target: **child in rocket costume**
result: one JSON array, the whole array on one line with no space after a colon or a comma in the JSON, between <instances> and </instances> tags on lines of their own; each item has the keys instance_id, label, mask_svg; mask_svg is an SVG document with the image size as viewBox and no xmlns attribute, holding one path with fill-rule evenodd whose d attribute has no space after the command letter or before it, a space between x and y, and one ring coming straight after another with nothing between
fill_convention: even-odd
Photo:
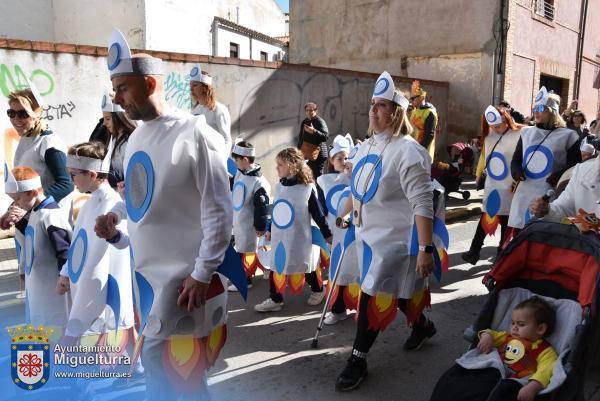
<instances>
[{"instance_id":1,"label":"child in rocket costume","mask_svg":"<svg viewBox=\"0 0 600 401\"><path fill-rule=\"evenodd\" d=\"M63 267L58 283L59 290L63 293L70 290L72 305L65 335L71 337L80 337L87 334L95 335L105 333L111 330L120 330L124 332L133 327L133 300L129 248L117 249L95 235L94 228L97 217L110 211L121 199L117 192L111 188L108 179L112 149L108 149L100 142L77 144L68 150L67 166L79 191L83 193L91 192L91 196L80 209L74 230L74 238L71 245L67 262ZM119 223L118 229L126 232L126 221ZM134 338L130 332L124 336Z\"/></svg>"},{"instance_id":2,"label":"child in rocket costume","mask_svg":"<svg viewBox=\"0 0 600 401\"><path fill-rule=\"evenodd\" d=\"M329 151L330 163L334 172L321 175L317 179L317 183L322 190L320 200L327 215L327 221L333 233L333 238L331 246L332 253L330 264L328 291L335 291L331 303L331 312L328 312L324 319L325 324L332 325L347 318L346 309L357 309L357 302L360 291L358 284L360 273L356 251L355 240L350 244L342 260L338 277L335 287L331 288L331 282L343 251L344 239L348 230L354 230L353 225L343 230L336 222L337 217L342 217L338 213L350 196L350 179L346 165L346 160L351 158L351 151L355 154L358 149L354 147L354 143L349 133L344 136L338 134L333 141L333 148Z\"/></svg>"},{"instance_id":3,"label":"child in rocket costume","mask_svg":"<svg viewBox=\"0 0 600 401\"><path fill-rule=\"evenodd\" d=\"M295 148L286 148L277 154L277 171L280 181L275 188L275 198L273 203L271 233L266 235L271 239L272 270L270 274L270 297L253 308L258 312L269 312L282 310L283 304L283 293L286 278L293 293L300 293L305 280L309 283L313 292L308 301L310 305L316 305L322 301L325 294L318 276L317 261L320 253L313 250L311 219L317 224L322 235L331 242L331 232L319 202L311 171L305 163L301 152Z\"/></svg>"},{"instance_id":4,"label":"child in rocket costume","mask_svg":"<svg viewBox=\"0 0 600 401\"><path fill-rule=\"evenodd\" d=\"M252 286L252 278L258 265L256 254L259 238L265 234L268 223L269 212L268 207L269 203L270 185L262 174L260 165L254 163L256 154L254 146L248 142L241 141L234 144L232 156L236 164L237 169L232 188L233 218L233 233L236 251L243 254L245 268L248 280L248 289ZM231 291L238 291L233 284L227 288ZM247 263L250 259L254 263Z\"/></svg>"},{"instance_id":5,"label":"child in rocket costume","mask_svg":"<svg viewBox=\"0 0 600 401\"><path fill-rule=\"evenodd\" d=\"M511 162L511 173L517 187L513 199L509 216L508 226L512 228L513 233L523 228L531 218L529 206L534 199L546 195L550 189L554 188L563 172L581 161L579 138L576 132L567 128L559 113L560 97L554 94L549 94L544 86L536 96L533 113L536 121L536 126L523 128Z\"/></svg>"},{"instance_id":6,"label":"child in rocket costume","mask_svg":"<svg viewBox=\"0 0 600 401\"><path fill-rule=\"evenodd\" d=\"M52 197L46 197L43 193L40 176L30 167L20 166L10 170L6 170L5 191L15 202L22 209L31 211L28 220L22 218L15 227L24 235L20 257L23 261L25 273L26 305L27 322L35 326L41 325L53 326L62 330L67 322L68 310L67 297L56 292L56 283L61 269L66 262L72 231L66 216Z\"/></svg>"},{"instance_id":7,"label":"child in rocket costume","mask_svg":"<svg viewBox=\"0 0 600 401\"><path fill-rule=\"evenodd\" d=\"M369 116L372 136L360 146L352 164L351 190L352 194L352 217L356 230L356 239L361 270L361 291L356 335L352 353L345 368L337 378L336 388L339 392L355 389L367 375L366 357L379 332L384 329L393 321L399 308L407 315L407 306L416 290L424 287L423 278L434 271L433 242L433 189L430 176L431 160L426 150L410 136L412 130L406 114L409 102L400 92L396 91L390 74L384 71L375 84ZM420 310L414 322L411 335L404 344L404 350L418 349L424 341L437 333L434 324ZM414 225L417 232L417 253L412 254Z\"/></svg>"},{"instance_id":8,"label":"child in rocket costume","mask_svg":"<svg viewBox=\"0 0 600 401\"><path fill-rule=\"evenodd\" d=\"M127 217L127 227L135 266L134 283L140 314L143 346L141 354L146 374L146 395L148 400L178 399L181 395L192 396L207 392L204 371L214 364L226 339L227 295L223 280L216 270L222 263L229 245L232 227L232 205L224 155L228 154L224 139L209 126L203 116L196 117L169 107L164 98L162 60L146 55L133 56L122 34L116 28L112 34L107 61L115 93L115 102L123 107L130 117L145 121L130 137L125 154L125 207L119 203L106 215L99 217L96 227L98 235L106 239L108 230L121 220ZM126 85L139 90L139 97L133 100L131 91L121 90ZM143 104L142 110L132 107L132 102Z\"/></svg>"},{"instance_id":9,"label":"child in rocket costume","mask_svg":"<svg viewBox=\"0 0 600 401\"><path fill-rule=\"evenodd\" d=\"M484 115L488 132L484 140L484 147L485 153L481 155L479 163L485 177L483 207L483 212L469 250L461 255L462 259L472 264L476 264L479 259L480 252L486 235L494 235L498 226L501 225L501 230L499 252L504 241L508 223L508 217L513 199L512 184L513 180L510 174L510 163L520 136L520 129L513 121L509 113L505 111L501 111L491 105L486 108Z\"/></svg>"}]
</instances>

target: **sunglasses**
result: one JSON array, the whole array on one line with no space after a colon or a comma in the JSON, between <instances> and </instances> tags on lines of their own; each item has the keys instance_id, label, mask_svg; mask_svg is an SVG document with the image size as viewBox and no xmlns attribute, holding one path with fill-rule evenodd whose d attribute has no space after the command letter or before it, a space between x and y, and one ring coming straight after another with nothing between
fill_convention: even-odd
<instances>
[{"instance_id":1,"label":"sunglasses","mask_svg":"<svg viewBox=\"0 0 600 401\"><path fill-rule=\"evenodd\" d=\"M304 110L307 112L312 112L317 110L318 109L308 108Z\"/></svg>"},{"instance_id":2,"label":"sunglasses","mask_svg":"<svg viewBox=\"0 0 600 401\"><path fill-rule=\"evenodd\" d=\"M533 107L532 112L535 112L540 113L544 112L546 106L542 105L538 105Z\"/></svg>"},{"instance_id":3,"label":"sunglasses","mask_svg":"<svg viewBox=\"0 0 600 401\"><path fill-rule=\"evenodd\" d=\"M23 109L24 110L18 110L8 109L7 112L8 117L12 119L18 116L18 118L22 119L26 119L30 117L27 111Z\"/></svg>"}]
</instances>

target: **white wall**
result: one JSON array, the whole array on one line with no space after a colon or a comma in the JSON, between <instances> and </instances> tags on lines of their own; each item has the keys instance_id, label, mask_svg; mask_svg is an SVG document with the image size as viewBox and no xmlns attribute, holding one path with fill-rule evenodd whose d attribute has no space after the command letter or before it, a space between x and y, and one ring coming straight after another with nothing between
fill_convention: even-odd
<instances>
[{"instance_id":1,"label":"white wall","mask_svg":"<svg viewBox=\"0 0 600 401\"><path fill-rule=\"evenodd\" d=\"M0 3L0 15L2 15L2 22L0 25L0 37L5 38L30 40L45 41L54 41L54 25L52 0L21 0L17 1L9 0L2 0Z\"/></svg>"},{"instance_id":2,"label":"white wall","mask_svg":"<svg viewBox=\"0 0 600 401\"><path fill-rule=\"evenodd\" d=\"M249 37L233 32L229 31L225 29L218 29L218 51L216 56L226 57L230 57L230 41L239 45L239 53L238 58L243 59L250 59L250 41Z\"/></svg>"},{"instance_id":3,"label":"white wall","mask_svg":"<svg viewBox=\"0 0 600 401\"><path fill-rule=\"evenodd\" d=\"M285 18L284 14L277 4L275 0L228 0L214 1L210 2L216 5L214 15L221 17L248 28L265 34L273 37L286 35ZM239 21L237 17L238 13L237 7L239 7ZM208 1L203 0L203 4Z\"/></svg>"},{"instance_id":4,"label":"white wall","mask_svg":"<svg viewBox=\"0 0 600 401\"><path fill-rule=\"evenodd\" d=\"M252 60L260 60L260 52L266 52L268 55L267 61L274 61L273 56L277 54L277 53L281 51L285 52L283 48L278 46L275 46L271 44L263 42L257 39L252 39Z\"/></svg>"}]
</instances>

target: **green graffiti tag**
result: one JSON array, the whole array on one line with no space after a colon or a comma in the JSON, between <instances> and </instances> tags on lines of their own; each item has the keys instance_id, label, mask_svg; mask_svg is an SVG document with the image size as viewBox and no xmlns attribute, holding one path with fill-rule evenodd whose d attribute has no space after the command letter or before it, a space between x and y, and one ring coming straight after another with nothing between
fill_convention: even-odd
<instances>
[{"instance_id":1,"label":"green graffiti tag","mask_svg":"<svg viewBox=\"0 0 600 401\"><path fill-rule=\"evenodd\" d=\"M20 65L14 64L12 72L7 64L0 64L0 90L5 98L10 92L26 88L29 86L27 82L27 76ZM51 74L40 68L32 70L28 78L31 80L43 96L47 95L53 92L55 86L54 79Z\"/></svg>"}]
</instances>

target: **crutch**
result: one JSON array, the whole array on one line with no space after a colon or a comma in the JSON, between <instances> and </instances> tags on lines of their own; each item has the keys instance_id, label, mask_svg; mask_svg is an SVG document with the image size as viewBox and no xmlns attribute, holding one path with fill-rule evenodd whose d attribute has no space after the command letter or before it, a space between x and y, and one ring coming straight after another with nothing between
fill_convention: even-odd
<instances>
[{"instance_id":1,"label":"crutch","mask_svg":"<svg viewBox=\"0 0 600 401\"><path fill-rule=\"evenodd\" d=\"M315 335L311 343L311 348L316 349L318 346L318 337L322 329L323 325L324 318L328 308L333 292L335 286L340 273L341 268L341 264L345 255L346 251L348 247L354 239L354 226L350 226L344 238L343 248L340 257L338 261L333 279L331 283L330 291L327 295L323 310L321 314L320 318Z\"/></svg>"}]
</instances>

